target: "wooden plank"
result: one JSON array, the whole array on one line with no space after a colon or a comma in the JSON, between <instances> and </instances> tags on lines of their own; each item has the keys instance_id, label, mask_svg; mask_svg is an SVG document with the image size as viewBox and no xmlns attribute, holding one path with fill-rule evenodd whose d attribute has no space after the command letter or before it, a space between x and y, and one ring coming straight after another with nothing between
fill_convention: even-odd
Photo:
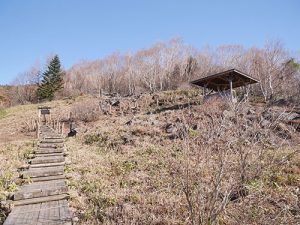
<instances>
[{"instance_id":1,"label":"wooden plank","mask_svg":"<svg viewBox=\"0 0 300 225\"><path fill-rule=\"evenodd\" d=\"M61 195L56 195L43 197L27 199L14 201L13 204L16 206L24 205L28 205L40 203L46 202L55 201L66 199L68 199L68 195L66 194L59 194Z\"/></svg>"},{"instance_id":2,"label":"wooden plank","mask_svg":"<svg viewBox=\"0 0 300 225\"><path fill-rule=\"evenodd\" d=\"M38 164L34 164L29 166L28 168L36 168L47 167L62 166L66 165L68 163L64 162L59 162L61 163L52 163Z\"/></svg>"},{"instance_id":3,"label":"wooden plank","mask_svg":"<svg viewBox=\"0 0 300 225\"><path fill-rule=\"evenodd\" d=\"M63 148L41 148L34 151L36 154L41 154L56 153L62 153L64 151Z\"/></svg>"},{"instance_id":4,"label":"wooden plank","mask_svg":"<svg viewBox=\"0 0 300 225\"><path fill-rule=\"evenodd\" d=\"M67 193L67 186L65 181L63 180L55 180L51 181L37 182L30 184L24 185L22 186L20 191L16 192L14 195L14 200L19 200L32 198L45 197L54 195L65 194Z\"/></svg>"},{"instance_id":5,"label":"wooden plank","mask_svg":"<svg viewBox=\"0 0 300 225\"><path fill-rule=\"evenodd\" d=\"M7 219L4 224L5 225L72 225L72 218L68 207L67 200L57 200L59 201L54 201L41 203L30 205L15 206Z\"/></svg>"},{"instance_id":6,"label":"wooden plank","mask_svg":"<svg viewBox=\"0 0 300 225\"><path fill-rule=\"evenodd\" d=\"M31 168L27 171L25 171L21 172L21 176L22 178L31 177L31 178L38 177L44 177L49 176L62 175L64 172L64 167L62 166L60 166L58 167L39 168Z\"/></svg>"},{"instance_id":7,"label":"wooden plank","mask_svg":"<svg viewBox=\"0 0 300 225\"><path fill-rule=\"evenodd\" d=\"M35 158L40 157L44 157L59 156L66 156L67 154L63 152L59 152L57 153L44 153L42 154L38 153L40 154L35 154Z\"/></svg>"},{"instance_id":8,"label":"wooden plank","mask_svg":"<svg viewBox=\"0 0 300 225\"><path fill-rule=\"evenodd\" d=\"M59 144L63 143L63 139L47 139L46 140L42 140L41 139L40 144Z\"/></svg>"},{"instance_id":9,"label":"wooden plank","mask_svg":"<svg viewBox=\"0 0 300 225\"><path fill-rule=\"evenodd\" d=\"M41 143L37 145L39 146L37 147L42 148L59 148L60 146L60 148L64 146L61 144L46 143Z\"/></svg>"},{"instance_id":10,"label":"wooden plank","mask_svg":"<svg viewBox=\"0 0 300 225\"><path fill-rule=\"evenodd\" d=\"M55 180L65 179L67 177L64 175L55 175L55 176L39 177L34 177L30 179L34 182L46 181Z\"/></svg>"},{"instance_id":11,"label":"wooden plank","mask_svg":"<svg viewBox=\"0 0 300 225\"><path fill-rule=\"evenodd\" d=\"M22 206L14 207L12 211L6 220L3 225L34 225L37 223L40 212L40 209L41 205L39 204L33 204L35 205Z\"/></svg>"},{"instance_id":12,"label":"wooden plank","mask_svg":"<svg viewBox=\"0 0 300 225\"><path fill-rule=\"evenodd\" d=\"M37 157L33 159L30 160L30 164L40 164L51 163L55 163L64 162L64 160L65 160L63 156L51 156L47 157Z\"/></svg>"},{"instance_id":13,"label":"wooden plank","mask_svg":"<svg viewBox=\"0 0 300 225\"><path fill-rule=\"evenodd\" d=\"M42 139L48 140L55 139L63 139L63 137L61 136L52 135L48 136L44 136Z\"/></svg>"}]
</instances>

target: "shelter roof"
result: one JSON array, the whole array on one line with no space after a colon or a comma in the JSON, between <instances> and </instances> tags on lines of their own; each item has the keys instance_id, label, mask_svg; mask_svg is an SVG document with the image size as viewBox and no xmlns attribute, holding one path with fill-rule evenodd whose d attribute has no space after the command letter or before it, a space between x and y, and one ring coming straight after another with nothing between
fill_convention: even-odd
<instances>
[{"instance_id":1,"label":"shelter roof","mask_svg":"<svg viewBox=\"0 0 300 225\"><path fill-rule=\"evenodd\" d=\"M231 69L226 71L215 74L202 78L192 81L191 83L195 85L200 86L211 89L215 91L221 91L230 89L230 79L232 82L232 87L235 88L247 85L248 84L252 84L257 83L260 81L240 71L235 69Z\"/></svg>"}]
</instances>

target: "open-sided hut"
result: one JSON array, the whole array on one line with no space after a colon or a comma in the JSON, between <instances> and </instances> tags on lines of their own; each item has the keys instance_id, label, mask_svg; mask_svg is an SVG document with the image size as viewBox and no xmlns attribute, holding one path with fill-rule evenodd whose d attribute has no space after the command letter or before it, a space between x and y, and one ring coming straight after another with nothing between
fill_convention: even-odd
<instances>
[{"instance_id":1,"label":"open-sided hut","mask_svg":"<svg viewBox=\"0 0 300 225\"><path fill-rule=\"evenodd\" d=\"M233 99L233 89L236 88L249 85L250 84L258 83L259 81L256 79L247 74L235 69L231 69L226 71L211 75L192 81L191 84L203 87L203 88L212 90L216 92L222 92L229 91L230 96L232 101Z\"/></svg>"}]
</instances>

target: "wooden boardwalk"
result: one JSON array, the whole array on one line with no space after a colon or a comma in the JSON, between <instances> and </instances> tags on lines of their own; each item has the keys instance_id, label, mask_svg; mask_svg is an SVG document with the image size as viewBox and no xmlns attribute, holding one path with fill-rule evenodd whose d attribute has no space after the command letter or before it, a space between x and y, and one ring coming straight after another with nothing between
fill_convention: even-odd
<instances>
[{"instance_id":1,"label":"wooden boardwalk","mask_svg":"<svg viewBox=\"0 0 300 225\"><path fill-rule=\"evenodd\" d=\"M55 131L48 126L44 125L40 127L40 135L38 147L34 153L34 157L29 160L28 167L24 170L20 172L20 176L26 183L14 195L13 209L4 223L4 225L72 225L72 219L67 200L68 196L68 190L65 178L64 170L65 160L65 154L63 146L63 138L54 132Z\"/></svg>"}]
</instances>

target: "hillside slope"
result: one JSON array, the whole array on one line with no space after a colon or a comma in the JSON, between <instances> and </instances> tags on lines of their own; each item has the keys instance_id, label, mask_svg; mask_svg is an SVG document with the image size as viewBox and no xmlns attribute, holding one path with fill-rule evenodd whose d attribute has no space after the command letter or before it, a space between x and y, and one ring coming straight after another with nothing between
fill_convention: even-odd
<instances>
[{"instance_id":1,"label":"hillside slope","mask_svg":"<svg viewBox=\"0 0 300 225\"><path fill-rule=\"evenodd\" d=\"M166 92L150 95L144 95L124 98L110 97L99 99L87 96L50 102L55 117L65 119L72 112L72 118L76 124L77 136L67 138L66 143L72 163L65 169L71 176L69 183L71 194L70 205L74 213L76 224L252 224L296 224L300 217L299 202L300 169L299 142L299 135L296 128L285 123L293 118L296 122L298 114L287 108L244 103L237 105L231 105L215 99L204 103L198 92L192 90ZM29 122L35 119L37 104L7 109L0 120L1 146L1 178L0 186L1 200L5 200L11 191L17 188L14 171L34 145L34 128ZM3 204L3 212L6 210Z\"/></svg>"}]
</instances>

